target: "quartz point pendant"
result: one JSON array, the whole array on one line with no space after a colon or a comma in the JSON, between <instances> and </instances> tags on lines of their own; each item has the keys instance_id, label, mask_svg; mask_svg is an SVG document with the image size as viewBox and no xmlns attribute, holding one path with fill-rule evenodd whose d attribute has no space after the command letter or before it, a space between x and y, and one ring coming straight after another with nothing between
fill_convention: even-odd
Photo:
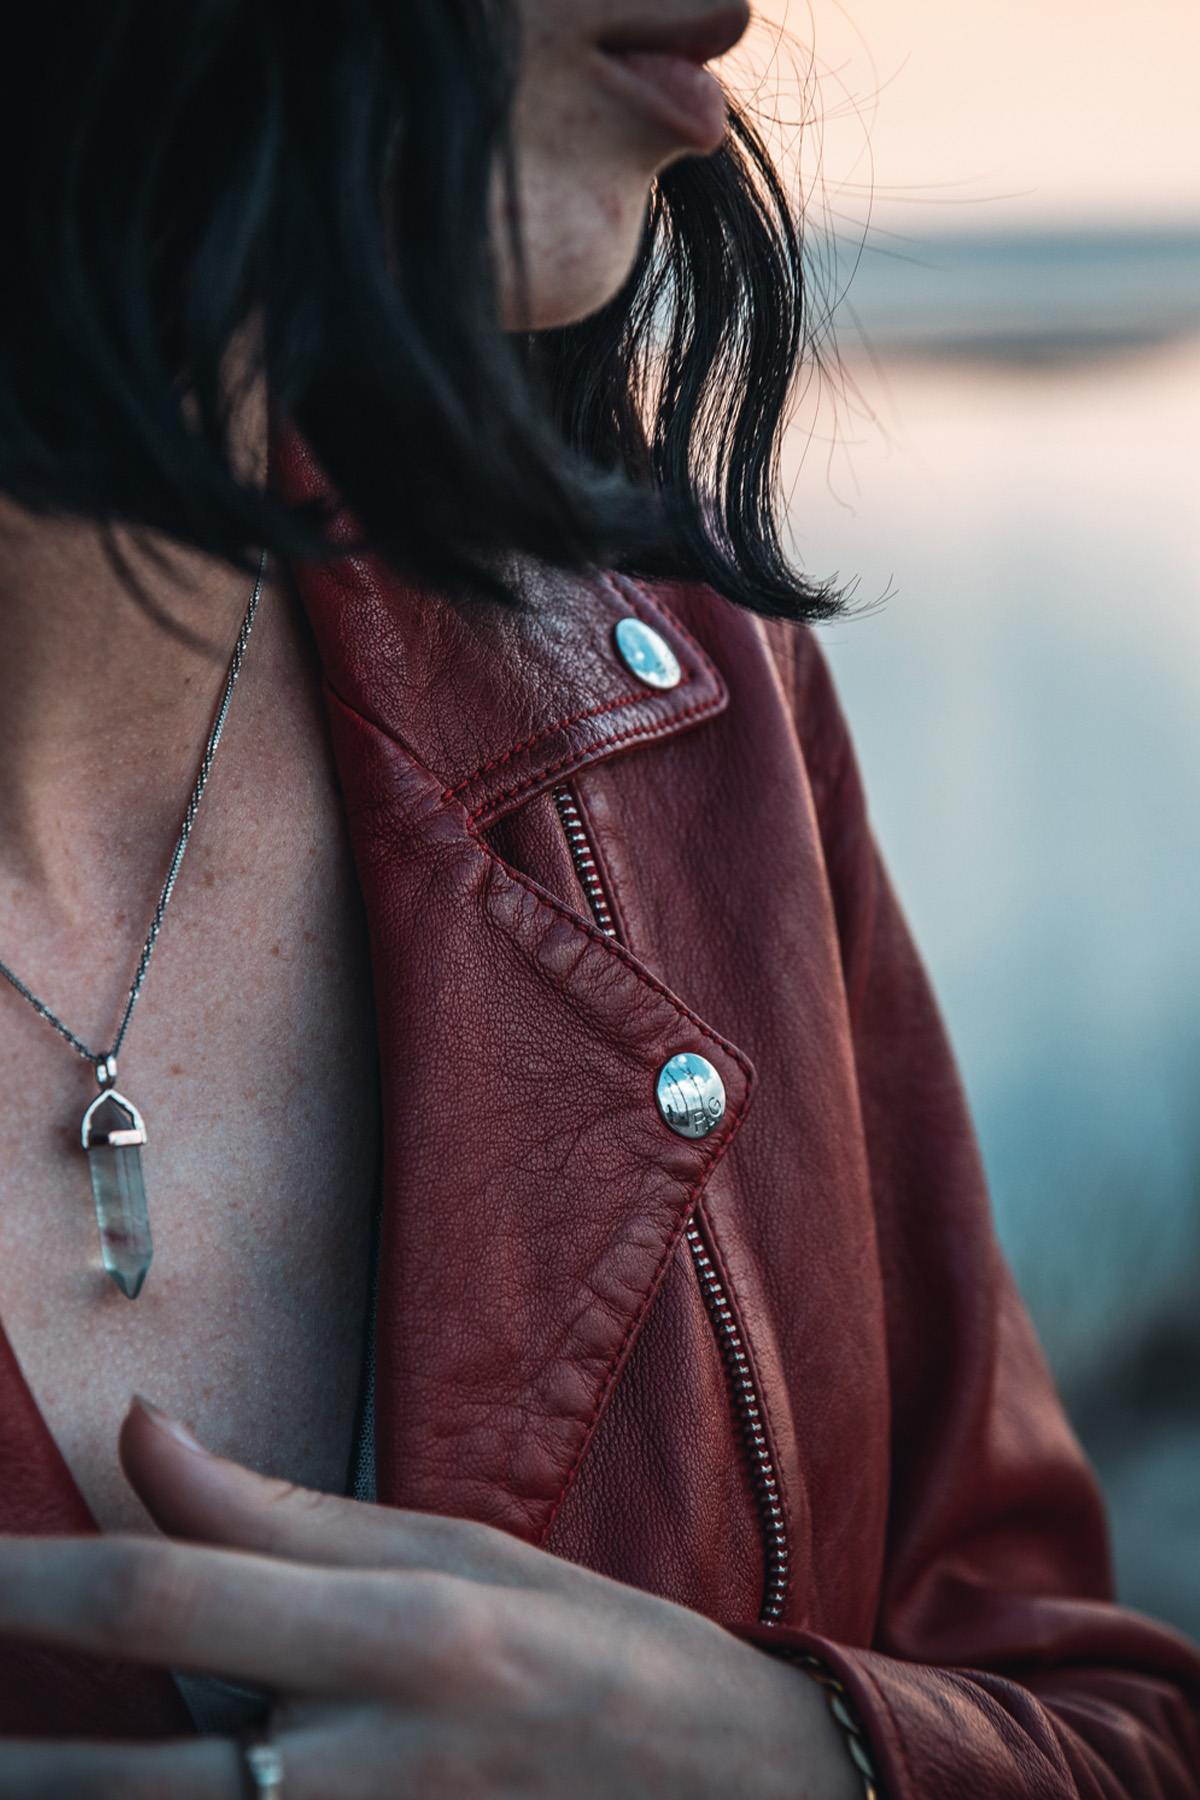
<instances>
[{"instance_id":1,"label":"quartz point pendant","mask_svg":"<svg viewBox=\"0 0 1200 1800\"><path fill-rule=\"evenodd\" d=\"M139 1110L111 1085L116 1075L115 1061L111 1057L96 1066L102 1090L85 1113L81 1130L81 1142L87 1153L104 1269L128 1299L138 1298L151 1262L152 1244L140 1149L148 1138Z\"/></svg>"}]
</instances>

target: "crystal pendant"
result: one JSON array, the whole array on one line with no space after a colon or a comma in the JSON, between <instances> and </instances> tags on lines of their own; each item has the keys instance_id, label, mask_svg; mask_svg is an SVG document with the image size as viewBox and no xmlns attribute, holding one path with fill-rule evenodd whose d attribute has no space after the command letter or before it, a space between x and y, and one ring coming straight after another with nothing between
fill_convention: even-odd
<instances>
[{"instance_id":1,"label":"crystal pendant","mask_svg":"<svg viewBox=\"0 0 1200 1800\"><path fill-rule=\"evenodd\" d=\"M103 1089L83 1116L81 1142L87 1153L104 1267L124 1295L135 1300L141 1290L153 1255L140 1147L148 1140L144 1122L136 1107L112 1086L116 1073L115 1059L108 1057L95 1069Z\"/></svg>"}]
</instances>

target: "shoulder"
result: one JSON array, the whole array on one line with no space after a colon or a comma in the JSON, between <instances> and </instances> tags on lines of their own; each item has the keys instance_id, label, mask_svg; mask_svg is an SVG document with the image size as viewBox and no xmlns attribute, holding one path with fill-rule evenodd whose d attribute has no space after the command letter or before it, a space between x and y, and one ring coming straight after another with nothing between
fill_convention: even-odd
<instances>
[{"instance_id":1,"label":"shoulder","mask_svg":"<svg viewBox=\"0 0 1200 1800\"><path fill-rule=\"evenodd\" d=\"M791 620L756 617L755 624L776 668L798 736L814 778L824 788L856 772L851 735L829 662L813 626Z\"/></svg>"},{"instance_id":2,"label":"shoulder","mask_svg":"<svg viewBox=\"0 0 1200 1800\"><path fill-rule=\"evenodd\" d=\"M654 595L705 648L731 687L735 732L750 733L761 746L771 742L773 755L796 759L810 799L819 847L846 968L858 962L872 935L880 875L865 790L851 731L818 627L791 619L765 617L739 605L706 583L656 582L648 584ZM787 734L766 730L762 707L784 713Z\"/></svg>"},{"instance_id":3,"label":"shoulder","mask_svg":"<svg viewBox=\"0 0 1200 1800\"><path fill-rule=\"evenodd\" d=\"M839 861L866 828L867 804L852 734L829 661L816 628L807 623L785 618L768 618L742 608L709 586L681 586L658 591L713 645L719 661L722 647L735 657L749 653L769 665L807 775L817 818L826 847Z\"/></svg>"},{"instance_id":4,"label":"shoulder","mask_svg":"<svg viewBox=\"0 0 1200 1800\"><path fill-rule=\"evenodd\" d=\"M713 587L703 583L656 581L642 584L708 644L735 656L747 653L768 659L805 755L824 767L831 760L837 766L852 753L850 735L827 657L813 625L793 619L763 616L737 604Z\"/></svg>"}]
</instances>

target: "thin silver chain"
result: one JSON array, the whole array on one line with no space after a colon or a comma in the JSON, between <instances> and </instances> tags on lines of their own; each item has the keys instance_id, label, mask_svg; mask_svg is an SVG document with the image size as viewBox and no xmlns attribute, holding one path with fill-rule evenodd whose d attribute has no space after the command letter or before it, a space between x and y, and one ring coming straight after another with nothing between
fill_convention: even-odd
<instances>
[{"instance_id":1,"label":"thin silver chain","mask_svg":"<svg viewBox=\"0 0 1200 1800\"><path fill-rule=\"evenodd\" d=\"M216 716L204 749L199 771L186 808L180 830L113 1045L106 1057L93 1051L1 960L0 973L30 1004L83 1058L101 1070L110 1060L115 1063L137 1003L187 847L221 737L234 688L240 672L259 603L267 561L267 549L262 550L256 581L236 642Z\"/></svg>"}]
</instances>

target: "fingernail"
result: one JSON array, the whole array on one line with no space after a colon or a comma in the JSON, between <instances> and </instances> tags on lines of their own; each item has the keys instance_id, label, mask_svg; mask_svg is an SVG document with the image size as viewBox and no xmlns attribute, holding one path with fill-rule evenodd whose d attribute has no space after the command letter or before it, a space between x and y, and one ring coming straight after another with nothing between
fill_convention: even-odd
<instances>
[{"instance_id":1,"label":"fingernail","mask_svg":"<svg viewBox=\"0 0 1200 1800\"><path fill-rule=\"evenodd\" d=\"M207 1454L205 1448L179 1420L161 1410L140 1393L134 1393L132 1402L143 1411L157 1427L174 1438L189 1450Z\"/></svg>"}]
</instances>

